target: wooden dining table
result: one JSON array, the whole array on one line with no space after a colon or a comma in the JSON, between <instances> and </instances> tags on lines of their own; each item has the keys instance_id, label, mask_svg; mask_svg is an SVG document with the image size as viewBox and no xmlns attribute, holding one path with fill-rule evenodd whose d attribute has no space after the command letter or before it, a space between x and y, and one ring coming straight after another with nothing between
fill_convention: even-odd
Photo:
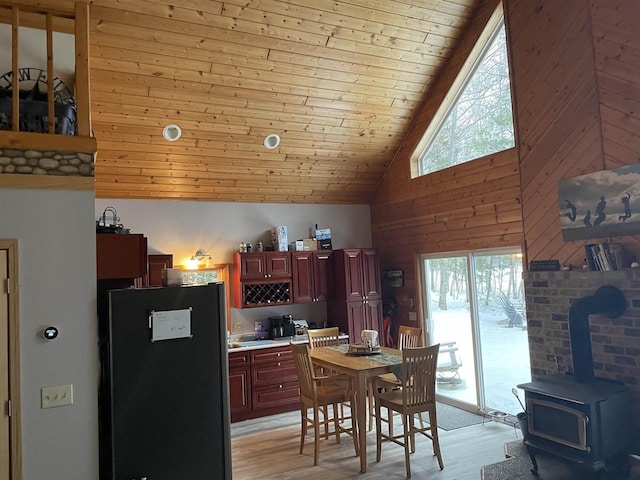
<instances>
[{"instance_id":1,"label":"wooden dining table","mask_svg":"<svg viewBox=\"0 0 640 480\"><path fill-rule=\"evenodd\" d=\"M347 355L348 345L340 345L313 349L309 350L314 364L349 376L353 379L356 390L356 420L358 435L360 455L360 473L365 473L367 469L366 447L367 417L367 386L369 378L396 370L402 364L402 351L386 347L381 347L381 354L363 355Z\"/></svg>"}]
</instances>

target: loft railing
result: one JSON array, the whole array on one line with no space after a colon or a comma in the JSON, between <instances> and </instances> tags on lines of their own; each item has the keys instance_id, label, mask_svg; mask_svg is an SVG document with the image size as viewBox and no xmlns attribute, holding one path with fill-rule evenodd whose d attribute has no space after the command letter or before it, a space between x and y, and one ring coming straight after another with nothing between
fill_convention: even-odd
<instances>
[{"instance_id":1,"label":"loft railing","mask_svg":"<svg viewBox=\"0 0 640 480\"><path fill-rule=\"evenodd\" d=\"M11 25L11 70L12 74L11 103L11 131L0 131L0 147L7 146L18 148L38 148L42 146L52 147L50 135L55 134L56 110L54 95L59 81L54 72L54 62L53 36L54 32L73 33L75 40L75 102L75 138L65 135L56 135L55 144L59 149L81 151L96 151L95 139L91 138L89 71L89 9L88 0L0 0L0 23ZM20 131L21 112L20 89L21 72L24 80L24 69L28 65L21 65L19 55L20 51L19 34L20 26L44 30L46 34L46 76L46 93L47 105L45 134Z\"/></svg>"}]
</instances>

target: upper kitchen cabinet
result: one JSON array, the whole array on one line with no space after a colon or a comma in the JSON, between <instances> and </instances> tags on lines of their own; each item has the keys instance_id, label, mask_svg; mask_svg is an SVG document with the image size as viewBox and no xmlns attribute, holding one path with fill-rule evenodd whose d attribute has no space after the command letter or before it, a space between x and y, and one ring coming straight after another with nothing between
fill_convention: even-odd
<instances>
[{"instance_id":1,"label":"upper kitchen cabinet","mask_svg":"<svg viewBox=\"0 0 640 480\"><path fill-rule=\"evenodd\" d=\"M347 249L333 251L335 288L334 294L329 300L327 308L329 323L348 333L352 339L359 339L362 329L370 329L379 331L381 342L384 338L383 332L380 270L377 256L374 249Z\"/></svg>"},{"instance_id":2,"label":"upper kitchen cabinet","mask_svg":"<svg viewBox=\"0 0 640 480\"><path fill-rule=\"evenodd\" d=\"M342 299L347 301L354 300L381 298L381 288L380 273L378 259L376 252L372 249L346 249L334 251L335 285L335 299Z\"/></svg>"},{"instance_id":3,"label":"upper kitchen cabinet","mask_svg":"<svg viewBox=\"0 0 640 480\"><path fill-rule=\"evenodd\" d=\"M150 254L148 257L148 286L162 286L162 271L166 269L173 268L173 254Z\"/></svg>"},{"instance_id":4,"label":"upper kitchen cabinet","mask_svg":"<svg viewBox=\"0 0 640 480\"><path fill-rule=\"evenodd\" d=\"M271 278L291 277L291 257L289 252L254 252L252 253L235 253L236 264L240 266L240 278L243 280L267 280Z\"/></svg>"},{"instance_id":5,"label":"upper kitchen cabinet","mask_svg":"<svg viewBox=\"0 0 640 480\"><path fill-rule=\"evenodd\" d=\"M332 258L333 252L328 250L322 250L318 251L301 251L292 253L293 285L293 291L294 303L307 303L327 300L331 296L333 288L333 265Z\"/></svg>"},{"instance_id":6,"label":"upper kitchen cabinet","mask_svg":"<svg viewBox=\"0 0 640 480\"><path fill-rule=\"evenodd\" d=\"M234 268L233 303L236 308L247 308L267 306L285 305L293 303L292 292L291 257L290 252L256 252L252 253L234 253Z\"/></svg>"},{"instance_id":7,"label":"upper kitchen cabinet","mask_svg":"<svg viewBox=\"0 0 640 480\"><path fill-rule=\"evenodd\" d=\"M100 233L96 235L96 246L97 280L103 280L126 279L138 279L137 282L147 278L147 240L145 236L141 234L124 234Z\"/></svg>"}]
</instances>

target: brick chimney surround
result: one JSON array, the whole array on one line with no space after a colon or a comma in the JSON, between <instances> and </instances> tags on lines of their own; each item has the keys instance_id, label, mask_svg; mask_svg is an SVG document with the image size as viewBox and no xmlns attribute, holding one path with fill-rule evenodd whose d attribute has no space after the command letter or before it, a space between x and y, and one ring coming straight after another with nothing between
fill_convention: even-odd
<instances>
[{"instance_id":1,"label":"brick chimney surround","mask_svg":"<svg viewBox=\"0 0 640 480\"><path fill-rule=\"evenodd\" d=\"M527 310L527 322L532 374L533 379L549 374L573 372L568 320L570 307L573 301L592 294L602 285L612 285L621 290L626 298L626 310L620 317L612 319L601 315L590 315L589 320L593 357L594 374L598 377L621 381L630 389L632 397L632 420L635 434L634 445L640 446L640 268L605 272L583 271L525 272L523 276Z\"/></svg>"}]
</instances>

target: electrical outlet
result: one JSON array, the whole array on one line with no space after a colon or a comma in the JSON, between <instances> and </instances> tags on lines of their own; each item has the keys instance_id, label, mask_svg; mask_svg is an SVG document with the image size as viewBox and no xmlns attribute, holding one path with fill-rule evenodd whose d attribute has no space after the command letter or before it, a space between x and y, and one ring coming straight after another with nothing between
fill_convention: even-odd
<instances>
[{"instance_id":1,"label":"electrical outlet","mask_svg":"<svg viewBox=\"0 0 640 480\"><path fill-rule=\"evenodd\" d=\"M242 323L240 322L234 322L233 325L233 333L241 333L242 331Z\"/></svg>"},{"instance_id":2,"label":"electrical outlet","mask_svg":"<svg viewBox=\"0 0 640 480\"><path fill-rule=\"evenodd\" d=\"M409 312L408 315L408 319L411 321L416 321L417 317L416 312Z\"/></svg>"},{"instance_id":3,"label":"electrical outlet","mask_svg":"<svg viewBox=\"0 0 640 480\"><path fill-rule=\"evenodd\" d=\"M69 385L64 385L49 387L45 387L41 388L41 408L49 408L73 404L73 387L70 383Z\"/></svg>"}]
</instances>

